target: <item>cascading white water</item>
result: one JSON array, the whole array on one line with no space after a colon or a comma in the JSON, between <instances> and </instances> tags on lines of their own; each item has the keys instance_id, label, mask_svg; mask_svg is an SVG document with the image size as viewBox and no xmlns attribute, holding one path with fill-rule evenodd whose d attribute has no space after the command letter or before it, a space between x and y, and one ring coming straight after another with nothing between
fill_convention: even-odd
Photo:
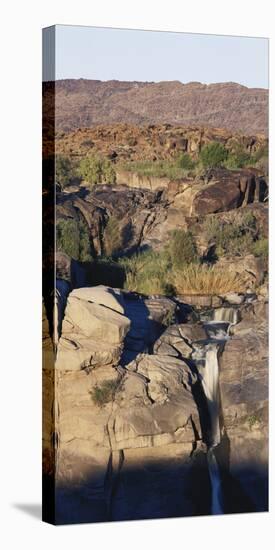
<instances>
[{"instance_id":1,"label":"cascading white water","mask_svg":"<svg viewBox=\"0 0 275 550\"><path fill-rule=\"evenodd\" d=\"M220 444L220 436L219 413L220 408L219 391L219 375L218 356L217 358L219 344L214 342L206 344L205 348L206 352L205 357L205 364L204 369L200 369L202 384L207 401L211 425L211 441L210 445L213 446Z\"/></svg>"},{"instance_id":2,"label":"cascading white water","mask_svg":"<svg viewBox=\"0 0 275 550\"><path fill-rule=\"evenodd\" d=\"M211 437L207 454L207 460L212 492L211 497L211 511L213 515L222 514L223 512L221 482L218 464L214 452L214 448L220 443L221 439L220 422L219 418L220 408L219 385L219 376L218 353L220 342L220 334L218 330L219 337L216 342L213 340L205 344L205 358L204 367L199 367L199 371L201 375L201 380L205 396L206 396L210 419ZM223 332L224 337L227 334Z\"/></svg>"},{"instance_id":3,"label":"cascading white water","mask_svg":"<svg viewBox=\"0 0 275 550\"><path fill-rule=\"evenodd\" d=\"M230 324L235 324L240 320L239 317L239 310L235 308L231 307L221 307L214 310L214 316L213 321L224 322L226 322Z\"/></svg>"},{"instance_id":4,"label":"cascading white water","mask_svg":"<svg viewBox=\"0 0 275 550\"><path fill-rule=\"evenodd\" d=\"M233 321L233 315L228 313L229 308L219 308L222 310L226 310L225 319L223 317L224 311L221 311L214 320L204 324L204 326L208 339L197 343L194 347L196 352L192 355L196 362L202 385L207 402L210 420L210 435L208 439L207 461L211 485L211 511L213 515L223 514L223 503L221 483L219 468L215 455L214 449L221 441L220 418L219 370L218 357L218 353L221 346L228 338L228 334L231 323L231 318Z\"/></svg>"},{"instance_id":5,"label":"cascading white water","mask_svg":"<svg viewBox=\"0 0 275 550\"><path fill-rule=\"evenodd\" d=\"M219 421L220 411L219 374L218 354L220 347L229 337L229 332L231 325L236 324L239 320L239 312L236 308L222 307L214 310L213 320L204 324L205 331L208 339L199 343L195 346L194 358L196 361L201 380L202 385L207 402L210 419L211 434L208 443L207 459L212 492L211 501L211 511L213 515L223 514L223 500L219 467L216 458L214 449L221 441L220 419Z\"/></svg>"}]
</instances>

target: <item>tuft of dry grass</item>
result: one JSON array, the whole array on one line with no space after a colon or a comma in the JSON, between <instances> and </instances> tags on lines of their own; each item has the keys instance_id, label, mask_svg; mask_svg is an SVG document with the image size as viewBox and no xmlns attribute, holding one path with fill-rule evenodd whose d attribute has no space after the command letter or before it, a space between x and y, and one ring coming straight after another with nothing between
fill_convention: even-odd
<instances>
[{"instance_id":1,"label":"tuft of dry grass","mask_svg":"<svg viewBox=\"0 0 275 550\"><path fill-rule=\"evenodd\" d=\"M246 280L244 276L223 270L214 266L210 267L206 265L193 264L185 266L181 269L174 272L172 276L172 283L176 290L177 294L212 295L225 294L231 292L241 292L245 290Z\"/></svg>"}]
</instances>

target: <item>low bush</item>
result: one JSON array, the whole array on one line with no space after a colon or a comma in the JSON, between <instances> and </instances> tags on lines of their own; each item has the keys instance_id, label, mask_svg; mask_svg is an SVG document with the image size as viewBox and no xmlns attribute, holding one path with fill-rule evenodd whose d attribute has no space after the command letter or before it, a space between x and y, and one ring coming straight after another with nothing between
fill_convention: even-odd
<instances>
[{"instance_id":1,"label":"low bush","mask_svg":"<svg viewBox=\"0 0 275 550\"><path fill-rule=\"evenodd\" d=\"M224 163L225 167L229 169L239 169L253 164L254 163L253 159L249 153L239 144L235 146L233 150L229 152L226 160Z\"/></svg>"},{"instance_id":2,"label":"low bush","mask_svg":"<svg viewBox=\"0 0 275 550\"><path fill-rule=\"evenodd\" d=\"M200 153L200 159L204 168L209 169L222 166L227 158L228 152L224 146L221 143L213 141L203 147Z\"/></svg>"},{"instance_id":3,"label":"low bush","mask_svg":"<svg viewBox=\"0 0 275 550\"><path fill-rule=\"evenodd\" d=\"M253 253L253 246L258 237L257 225L255 216L250 212L245 212L237 211L235 215L230 222L224 222L214 216L208 216L203 224L203 230L206 234L209 242L215 243L216 253L218 256L229 255L239 255L237 256Z\"/></svg>"},{"instance_id":4,"label":"low bush","mask_svg":"<svg viewBox=\"0 0 275 550\"><path fill-rule=\"evenodd\" d=\"M78 176L76 163L72 161L69 157L61 155L56 155L55 164L55 174L56 182L60 187L63 190L66 186L71 184Z\"/></svg>"},{"instance_id":5,"label":"low bush","mask_svg":"<svg viewBox=\"0 0 275 550\"><path fill-rule=\"evenodd\" d=\"M56 226L56 244L57 250L62 251L75 260L83 261L88 261L92 260L88 226L87 226L83 219L58 219Z\"/></svg>"},{"instance_id":6,"label":"low bush","mask_svg":"<svg viewBox=\"0 0 275 550\"><path fill-rule=\"evenodd\" d=\"M186 231L182 229L175 229L171 234L170 240L168 245L168 249L172 264L174 268L180 267L185 264L196 263L198 260L198 255L194 238L190 231Z\"/></svg>"},{"instance_id":7,"label":"low bush","mask_svg":"<svg viewBox=\"0 0 275 550\"><path fill-rule=\"evenodd\" d=\"M114 400L115 393L118 387L118 380L108 379L110 380L105 380L99 385L97 384L90 392L92 399L95 404L101 408L108 403Z\"/></svg>"},{"instance_id":8,"label":"low bush","mask_svg":"<svg viewBox=\"0 0 275 550\"><path fill-rule=\"evenodd\" d=\"M194 160L192 159L190 155L186 153L182 153L179 157L177 163L179 167L180 168L184 170L192 170L195 168L196 164Z\"/></svg>"},{"instance_id":9,"label":"low bush","mask_svg":"<svg viewBox=\"0 0 275 550\"><path fill-rule=\"evenodd\" d=\"M86 157L81 160L79 164L78 172L81 178L86 182L92 186L100 183L113 184L116 182L116 174L111 162L107 159L103 159L96 156Z\"/></svg>"},{"instance_id":10,"label":"low bush","mask_svg":"<svg viewBox=\"0 0 275 550\"><path fill-rule=\"evenodd\" d=\"M268 254L269 250L268 243L268 239L266 238L260 238L254 242L252 248L253 252L256 257L261 257L265 259L268 259Z\"/></svg>"},{"instance_id":11,"label":"low bush","mask_svg":"<svg viewBox=\"0 0 275 550\"><path fill-rule=\"evenodd\" d=\"M148 295L153 294L160 294L171 295L173 290L169 281L169 276L170 262L169 257L166 252L159 252L148 251L135 255L130 258L120 259L120 264L125 270L126 279L125 283L125 287L129 290Z\"/></svg>"},{"instance_id":12,"label":"low bush","mask_svg":"<svg viewBox=\"0 0 275 550\"><path fill-rule=\"evenodd\" d=\"M61 219L57 221L56 230L56 244L57 250L65 253L69 256L75 259L79 259L79 234L77 221L74 219Z\"/></svg>"}]
</instances>

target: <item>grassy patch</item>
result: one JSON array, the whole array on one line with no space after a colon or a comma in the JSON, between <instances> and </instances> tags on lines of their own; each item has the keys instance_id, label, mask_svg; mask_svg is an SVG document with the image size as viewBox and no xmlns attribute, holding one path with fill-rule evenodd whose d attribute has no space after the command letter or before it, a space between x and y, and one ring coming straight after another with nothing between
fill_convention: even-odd
<instances>
[{"instance_id":1,"label":"grassy patch","mask_svg":"<svg viewBox=\"0 0 275 550\"><path fill-rule=\"evenodd\" d=\"M245 279L239 275L221 270L214 266L210 266L203 264L198 264L192 265L192 264L175 271L172 275L172 282L177 294L212 295L224 294L230 292L242 292L245 288Z\"/></svg>"},{"instance_id":2,"label":"grassy patch","mask_svg":"<svg viewBox=\"0 0 275 550\"><path fill-rule=\"evenodd\" d=\"M124 170L136 173L142 176L155 177L161 178L165 177L171 180L179 180L187 177L193 174L193 171L196 165L189 155L185 154L176 159L172 160L160 160L152 161L148 160L140 161L135 161L118 164L118 169Z\"/></svg>"},{"instance_id":3,"label":"grassy patch","mask_svg":"<svg viewBox=\"0 0 275 550\"><path fill-rule=\"evenodd\" d=\"M172 289L168 279L168 273L170 265L170 260L168 254L165 252L159 252L148 251L134 255L130 258L122 258L119 263L125 270L126 277L125 286L128 290L145 294L162 294L169 295L172 293Z\"/></svg>"},{"instance_id":4,"label":"grassy patch","mask_svg":"<svg viewBox=\"0 0 275 550\"><path fill-rule=\"evenodd\" d=\"M252 246L253 254L257 257L261 257L265 259L266 261L268 258L268 253L269 249L268 244L268 239L266 238L259 238L258 240L253 243L253 248Z\"/></svg>"}]
</instances>

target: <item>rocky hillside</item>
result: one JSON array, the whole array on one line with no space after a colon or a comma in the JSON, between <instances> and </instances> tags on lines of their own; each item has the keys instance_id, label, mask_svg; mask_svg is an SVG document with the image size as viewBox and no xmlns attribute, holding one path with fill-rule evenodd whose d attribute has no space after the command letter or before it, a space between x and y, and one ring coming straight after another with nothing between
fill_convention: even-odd
<instances>
[{"instance_id":1,"label":"rocky hillside","mask_svg":"<svg viewBox=\"0 0 275 550\"><path fill-rule=\"evenodd\" d=\"M268 127L268 91L264 89L251 89L236 83L220 83L207 85L196 82L185 84L177 81L159 82L132 82L85 80L61 80L56 82L56 130L68 132L74 129L89 127L100 124L108 124L125 122L138 125L143 124L169 123L174 125L219 127L248 134L267 133ZM45 104L51 86L45 82L44 87Z\"/></svg>"},{"instance_id":2,"label":"rocky hillside","mask_svg":"<svg viewBox=\"0 0 275 550\"><path fill-rule=\"evenodd\" d=\"M203 146L213 141L223 144L230 152L236 145L251 155L268 145L267 140L263 134L253 135L247 135L237 134L224 129L189 126L176 126L155 124L138 126L130 124L111 124L87 128L80 128L69 133L57 132L55 145L57 154L72 157L79 157L98 154L117 162L124 161L173 159L183 152L197 157Z\"/></svg>"}]
</instances>

